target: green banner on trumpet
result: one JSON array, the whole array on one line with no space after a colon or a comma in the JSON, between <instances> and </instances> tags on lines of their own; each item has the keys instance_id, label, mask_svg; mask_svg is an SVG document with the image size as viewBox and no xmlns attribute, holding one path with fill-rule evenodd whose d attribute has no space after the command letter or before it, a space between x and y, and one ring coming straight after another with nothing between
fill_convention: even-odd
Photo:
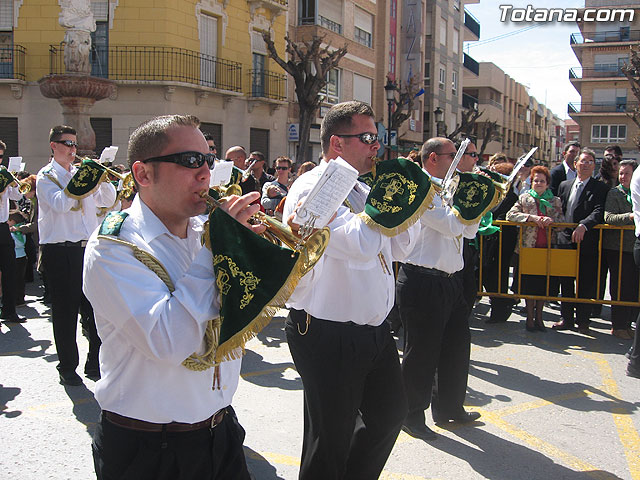
<instances>
[{"instance_id":1,"label":"green banner on trumpet","mask_svg":"<svg viewBox=\"0 0 640 480\"><path fill-rule=\"evenodd\" d=\"M380 231L387 236L394 236L404 231L417 221L431 203L435 192L428 176L415 162L401 158L377 162L371 183L371 190L367 198L364 211L360 214L363 219L370 227Z\"/></svg>"},{"instance_id":2,"label":"green banner on trumpet","mask_svg":"<svg viewBox=\"0 0 640 480\"><path fill-rule=\"evenodd\" d=\"M9 185L15 181L14 177L13 176L4 166L0 166L0 193L3 193Z\"/></svg>"},{"instance_id":3,"label":"green banner on trumpet","mask_svg":"<svg viewBox=\"0 0 640 480\"><path fill-rule=\"evenodd\" d=\"M217 342L215 353L216 362L235 357L246 342L262 330L287 300L304 274L304 255L287 248L276 245L256 234L234 219L221 208L216 208L210 214L208 228L205 233L205 243L212 251L215 279L219 296L220 312L219 320L215 322L214 338Z\"/></svg>"},{"instance_id":4,"label":"green banner on trumpet","mask_svg":"<svg viewBox=\"0 0 640 480\"><path fill-rule=\"evenodd\" d=\"M495 186L494 181L488 175L463 172L457 172L460 178L457 189L453 197L453 207L457 217L465 224L470 224L478 222L485 214L499 203L501 199L498 191Z\"/></svg>"},{"instance_id":5,"label":"green banner on trumpet","mask_svg":"<svg viewBox=\"0 0 640 480\"><path fill-rule=\"evenodd\" d=\"M97 162L91 159L84 159L77 171L71 179L65 189L65 193L70 197L79 200L89 196L99 188L101 182L105 181L107 173L104 167Z\"/></svg>"}]
</instances>

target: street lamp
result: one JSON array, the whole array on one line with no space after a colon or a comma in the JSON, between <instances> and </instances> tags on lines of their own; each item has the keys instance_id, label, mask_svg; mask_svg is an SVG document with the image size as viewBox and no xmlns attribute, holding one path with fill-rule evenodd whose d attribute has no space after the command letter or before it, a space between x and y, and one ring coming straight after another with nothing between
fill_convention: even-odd
<instances>
[{"instance_id":1,"label":"street lamp","mask_svg":"<svg viewBox=\"0 0 640 480\"><path fill-rule=\"evenodd\" d=\"M440 137L445 135L446 127L444 124L443 118L444 114L443 110L439 107L437 107L434 112L434 116L436 123L436 136Z\"/></svg>"},{"instance_id":2,"label":"street lamp","mask_svg":"<svg viewBox=\"0 0 640 480\"><path fill-rule=\"evenodd\" d=\"M387 77L387 82L384 87L385 91L386 99L388 106L388 122L387 141L387 145L388 150L387 157L389 160L391 157L391 134L392 108L395 101L395 93L397 86L395 82L392 82L390 77Z\"/></svg>"}]
</instances>

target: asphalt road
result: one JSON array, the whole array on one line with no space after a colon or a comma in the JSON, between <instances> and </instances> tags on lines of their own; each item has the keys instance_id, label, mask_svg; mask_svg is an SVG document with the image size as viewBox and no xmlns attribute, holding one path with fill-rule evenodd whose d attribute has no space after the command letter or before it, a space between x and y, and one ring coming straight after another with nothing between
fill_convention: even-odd
<instances>
[{"instance_id":1,"label":"asphalt road","mask_svg":"<svg viewBox=\"0 0 640 480\"><path fill-rule=\"evenodd\" d=\"M489 307L484 300L476 307L472 321L472 348L467 409L481 412L480 422L444 429L433 427L440 435L437 441L426 443L401 433L381 478L414 480L429 479L627 479L640 480L640 380L625 376L625 353L630 343L609 335L609 321L596 319L591 337L572 332L527 333L522 315L515 313L505 325L485 325L483 321ZM3 326L0 341L0 479L94 479L89 437L100 414L92 394L94 383L86 378L82 387L64 387L59 384L48 308L35 300L41 294L36 285L28 285L28 304L18 311L29 318L28 323ZM283 331L284 317L278 317L255 339L248 344L234 405L247 434L245 445L250 469L257 480L297 479L302 430L302 385L289 354ZM558 319L558 311L550 308L544 313L547 323ZM86 353L87 341L79 334L80 350ZM609 309L605 306L603 316L608 319Z\"/></svg>"}]
</instances>

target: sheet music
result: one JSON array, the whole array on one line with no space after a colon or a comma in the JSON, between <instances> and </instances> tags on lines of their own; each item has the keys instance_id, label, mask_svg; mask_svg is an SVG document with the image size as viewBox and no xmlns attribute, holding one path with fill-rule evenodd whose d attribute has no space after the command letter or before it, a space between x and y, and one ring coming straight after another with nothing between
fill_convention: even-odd
<instances>
[{"instance_id":1,"label":"sheet music","mask_svg":"<svg viewBox=\"0 0 640 480\"><path fill-rule=\"evenodd\" d=\"M16 156L18 157L9 157L8 170L11 172L17 172L21 171L22 157L20 156Z\"/></svg>"},{"instance_id":2,"label":"sheet music","mask_svg":"<svg viewBox=\"0 0 640 480\"><path fill-rule=\"evenodd\" d=\"M297 211L293 221L298 224L303 225L308 222L313 222L313 228L321 228L325 226L356 184L359 172L339 156L337 159L330 161L325 171Z\"/></svg>"},{"instance_id":3,"label":"sheet music","mask_svg":"<svg viewBox=\"0 0 640 480\"><path fill-rule=\"evenodd\" d=\"M229 183L231 177L233 166L233 162L229 161L216 162L213 170L211 170L210 183L210 187L225 185Z\"/></svg>"},{"instance_id":4,"label":"sheet music","mask_svg":"<svg viewBox=\"0 0 640 480\"><path fill-rule=\"evenodd\" d=\"M99 163L103 164L106 163L113 163L115 160L116 155L118 150L118 146L110 146L104 148L99 159Z\"/></svg>"}]
</instances>

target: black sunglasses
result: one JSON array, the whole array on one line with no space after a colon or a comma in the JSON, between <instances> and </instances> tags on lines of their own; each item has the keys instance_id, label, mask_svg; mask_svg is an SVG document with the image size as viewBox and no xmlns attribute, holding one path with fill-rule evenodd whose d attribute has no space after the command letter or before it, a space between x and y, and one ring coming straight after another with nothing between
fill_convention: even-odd
<instances>
[{"instance_id":1,"label":"black sunglasses","mask_svg":"<svg viewBox=\"0 0 640 480\"><path fill-rule=\"evenodd\" d=\"M378 135L373 133L365 132L366 133L354 134L335 134L335 136L343 138L357 137L362 142L367 145L371 145L379 141Z\"/></svg>"},{"instance_id":2,"label":"black sunglasses","mask_svg":"<svg viewBox=\"0 0 640 480\"><path fill-rule=\"evenodd\" d=\"M469 153L465 153L465 155L468 155L472 157L473 158L478 158L478 153L476 152L467 152Z\"/></svg>"},{"instance_id":3,"label":"black sunglasses","mask_svg":"<svg viewBox=\"0 0 640 480\"><path fill-rule=\"evenodd\" d=\"M286 166L278 166L274 168L276 168L276 170L287 170L290 168Z\"/></svg>"},{"instance_id":4,"label":"black sunglasses","mask_svg":"<svg viewBox=\"0 0 640 480\"><path fill-rule=\"evenodd\" d=\"M212 151L216 149L216 146L214 145L210 146L209 145L209 150Z\"/></svg>"},{"instance_id":5,"label":"black sunglasses","mask_svg":"<svg viewBox=\"0 0 640 480\"><path fill-rule=\"evenodd\" d=\"M184 167L194 169L202 167L206 162L210 170L214 166L215 156L212 154L205 154L198 152L189 151L187 152L181 152L158 157L153 157L148 159L142 160L143 163L152 162L160 162L175 163Z\"/></svg>"},{"instance_id":6,"label":"black sunglasses","mask_svg":"<svg viewBox=\"0 0 640 480\"><path fill-rule=\"evenodd\" d=\"M52 141L55 143L61 144L66 146L69 147L77 147L77 142L69 140L59 140L57 141Z\"/></svg>"}]
</instances>

